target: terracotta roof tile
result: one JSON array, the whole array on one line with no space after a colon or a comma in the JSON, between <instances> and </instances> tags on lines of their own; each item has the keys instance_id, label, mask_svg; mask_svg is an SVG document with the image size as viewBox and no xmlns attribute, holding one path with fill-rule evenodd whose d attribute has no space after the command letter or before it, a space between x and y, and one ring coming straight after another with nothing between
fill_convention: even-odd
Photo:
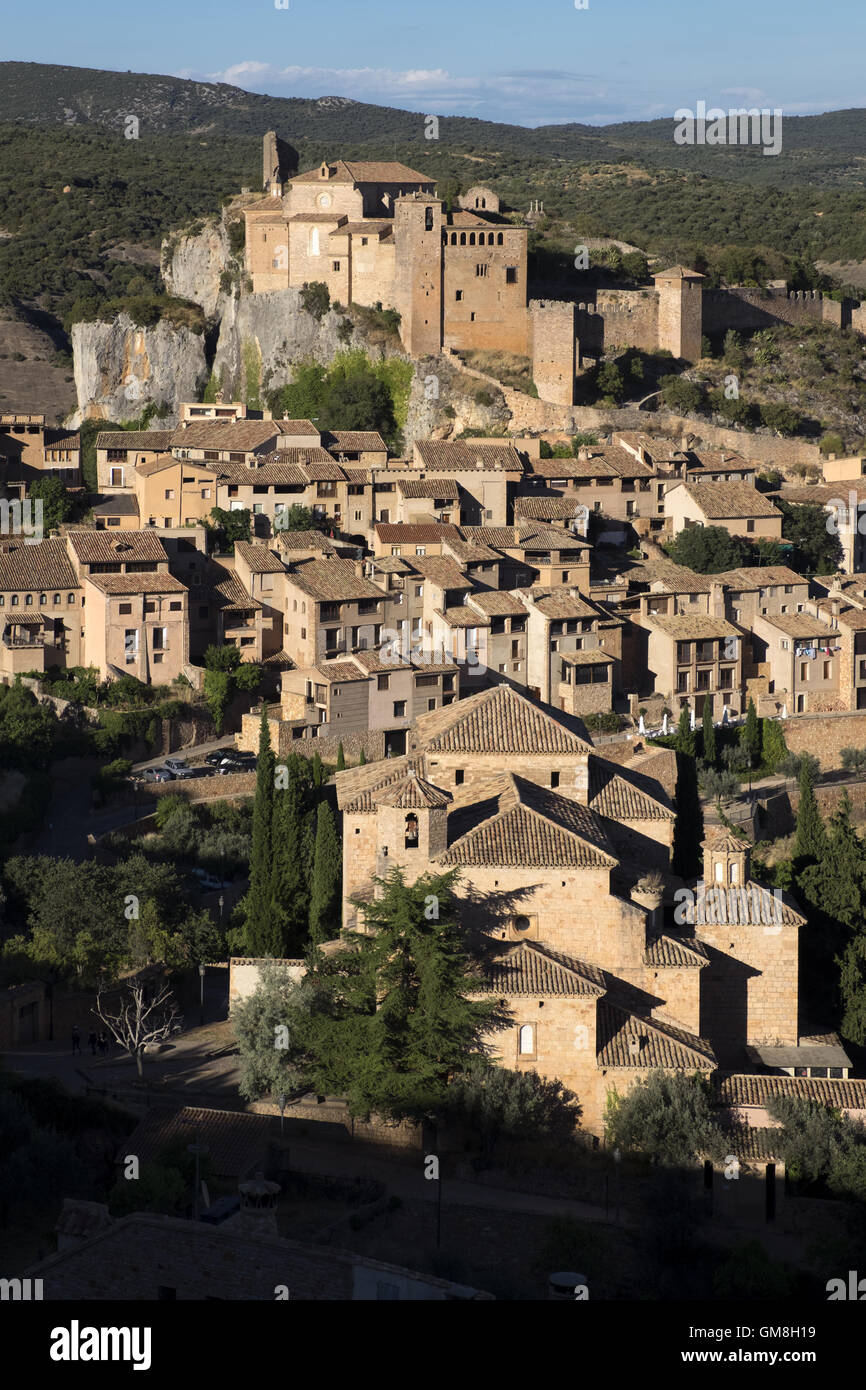
<instances>
[{"instance_id":1,"label":"terracotta roof tile","mask_svg":"<svg viewBox=\"0 0 866 1390\"><path fill-rule=\"evenodd\" d=\"M161 594L187 594L188 590L182 582L169 573L101 574L88 576L88 582L108 595Z\"/></svg>"},{"instance_id":2,"label":"terracotta roof tile","mask_svg":"<svg viewBox=\"0 0 866 1390\"><path fill-rule=\"evenodd\" d=\"M615 821L675 820L675 812L661 800L651 796L636 786L618 771L614 772L611 765L593 757L590 762L589 804L597 813Z\"/></svg>"},{"instance_id":3,"label":"terracotta roof tile","mask_svg":"<svg viewBox=\"0 0 866 1390\"><path fill-rule=\"evenodd\" d=\"M505 953L483 964L479 992L515 997L539 996L554 997L597 997L605 993L604 975L596 967L560 954L538 943L527 941L515 946Z\"/></svg>"},{"instance_id":4,"label":"terracotta roof tile","mask_svg":"<svg viewBox=\"0 0 866 1390\"><path fill-rule=\"evenodd\" d=\"M403 778L390 786L378 796L378 804L403 810L426 809L444 809L453 799L451 793L420 777L415 770L410 768Z\"/></svg>"},{"instance_id":5,"label":"terracotta roof tile","mask_svg":"<svg viewBox=\"0 0 866 1390\"><path fill-rule=\"evenodd\" d=\"M638 1016L604 998L598 1003L597 1064L599 1068L651 1068L714 1071L716 1066L716 1057L709 1042L673 1025Z\"/></svg>"},{"instance_id":6,"label":"terracotta roof tile","mask_svg":"<svg viewBox=\"0 0 866 1390\"><path fill-rule=\"evenodd\" d=\"M549 711L533 704L525 697L506 685L498 685L445 708L422 716L416 722L415 734L418 746L432 752L527 754L545 756L552 754L574 755L591 751L591 746L557 721Z\"/></svg>"},{"instance_id":7,"label":"terracotta roof tile","mask_svg":"<svg viewBox=\"0 0 866 1390\"><path fill-rule=\"evenodd\" d=\"M80 562L85 565L97 563L131 563L168 561L168 555L159 537L151 531L127 531L116 534L101 530L69 531L67 539Z\"/></svg>"},{"instance_id":8,"label":"terracotta roof tile","mask_svg":"<svg viewBox=\"0 0 866 1390\"><path fill-rule=\"evenodd\" d=\"M753 517L780 517L780 512L768 497L747 483L727 482L704 482L699 484L685 483L669 491L668 497L682 488L690 499L697 504L708 520Z\"/></svg>"},{"instance_id":9,"label":"terracotta roof tile","mask_svg":"<svg viewBox=\"0 0 866 1390\"><path fill-rule=\"evenodd\" d=\"M80 585L68 556L65 542L61 539L44 539L31 545L23 542L4 545L0 550L0 591L6 592L33 589L76 589Z\"/></svg>"},{"instance_id":10,"label":"terracotta roof tile","mask_svg":"<svg viewBox=\"0 0 866 1390\"><path fill-rule=\"evenodd\" d=\"M181 427L171 433L170 442L172 448L191 448L223 451L250 452L261 448L278 437L280 430L273 421L237 420L233 421L201 421Z\"/></svg>"},{"instance_id":11,"label":"terracotta roof tile","mask_svg":"<svg viewBox=\"0 0 866 1390\"><path fill-rule=\"evenodd\" d=\"M355 566L352 561L335 558L299 561L288 572L289 581L315 599L321 601L349 601L366 598L383 600L388 596L380 588L356 573Z\"/></svg>"},{"instance_id":12,"label":"terracotta roof tile","mask_svg":"<svg viewBox=\"0 0 866 1390\"><path fill-rule=\"evenodd\" d=\"M441 857L441 862L451 865L479 865L508 867L571 868L609 868L617 865L602 820L588 808L518 777L504 777L497 812L457 839Z\"/></svg>"},{"instance_id":13,"label":"terracotta roof tile","mask_svg":"<svg viewBox=\"0 0 866 1390\"><path fill-rule=\"evenodd\" d=\"M649 966L657 968L701 968L709 964L709 957L706 947L694 937L688 940L663 932L648 946L644 954L644 962Z\"/></svg>"},{"instance_id":14,"label":"terracotta roof tile","mask_svg":"<svg viewBox=\"0 0 866 1390\"><path fill-rule=\"evenodd\" d=\"M235 553L243 559L254 573L285 573L285 567L277 557L265 546L242 541L235 541Z\"/></svg>"},{"instance_id":15,"label":"terracotta roof tile","mask_svg":"<svg viewBox=\"0 0 866 1390\"><path fill-rule=\"evenodd\" d=\"M866 1079L795 1078L786 1075L758 1074L734 1074L718 1078L716 1084L716 1092L719 1103L728 1106L764 1106L769 1099L777 1096L796 1097L817 1101L824 1105L847 1110L866 1111Z\"/></svg>"}]
</instances>

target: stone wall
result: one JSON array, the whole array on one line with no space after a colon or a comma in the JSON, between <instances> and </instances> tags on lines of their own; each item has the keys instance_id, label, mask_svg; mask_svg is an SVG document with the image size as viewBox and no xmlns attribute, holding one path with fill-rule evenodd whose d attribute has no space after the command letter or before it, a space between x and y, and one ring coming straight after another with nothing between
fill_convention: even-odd
<instances>
[{"instance_id":1,"label":"stone wall","mask_svg":"<svg viewBox=\"0 0 866 1390\"><path fill-rule=\"evenodd\" d=\"M788 719L784 725L785 740L790 751L796 753L809 752L818 757L824 771L841 767L841 750L845 747L861 748L866 746L866 711L862 712L813 715L801 715Z\"/></svg>"},{"instance_id":2,"label":"stone wall","mask_svg":"<svg viewBox=\"0 0 866 1390\"><path fill-rule=\"evenodd\" d=\"M831 299L825 299L820 291L789 291L778 288L766 289L738 286L714 290L705 290L703 294L703 331L707 334L723 333L730 329L747 332L766 328L780 322L788 324L827 323L840 328L852 319L850 307Z\"/></svg>"}]
</instances>

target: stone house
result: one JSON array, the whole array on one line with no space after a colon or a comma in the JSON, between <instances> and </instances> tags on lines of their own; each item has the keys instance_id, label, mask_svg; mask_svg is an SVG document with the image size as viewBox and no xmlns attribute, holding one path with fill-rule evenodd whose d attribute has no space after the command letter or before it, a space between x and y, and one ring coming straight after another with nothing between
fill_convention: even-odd
<instances>
[{"instance_id":1,"label":"stone house","mask_svg":"<svg viewBox=\"0 0 866 1390\"><path fill-rule=\"evenodd\" d=\"M847 693L840 692L841 644L838 633L825 619L808 612L755 615L751 623L752 660L756 673L768 679L767 693L786 704L789 714L817 712L847 707Z\"/></svg>"},{"instance_id":2,"label":"stone house","mask_svg":"<svg viewBox=\"0 0 866 1390\"><path fill-rule=\"evenodd\" d=\"M688 526L721 526L733 535L757 540L761 538L782 540L782 514L769 498L746 483L736 482L677 483L664 493L664 514L675 536Z\"/></svg>"}]
</instances>

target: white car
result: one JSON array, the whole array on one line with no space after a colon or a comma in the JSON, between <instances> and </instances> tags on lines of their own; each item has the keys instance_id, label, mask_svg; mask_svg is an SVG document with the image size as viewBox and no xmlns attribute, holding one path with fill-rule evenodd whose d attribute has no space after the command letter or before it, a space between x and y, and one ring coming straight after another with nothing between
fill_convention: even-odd
<instances>
[{"instance_id":1,"label":"white car","mask_svg":"<svg viewBox=\"0 0 866 1390\"><path fill-rule=\"evenodd\" d=\"M221 881L212 874L205 870L200 868L195 868L192 872L198 883L201 888L206 891L217 891L225 886Z\"/></svg>"}]
</instances>

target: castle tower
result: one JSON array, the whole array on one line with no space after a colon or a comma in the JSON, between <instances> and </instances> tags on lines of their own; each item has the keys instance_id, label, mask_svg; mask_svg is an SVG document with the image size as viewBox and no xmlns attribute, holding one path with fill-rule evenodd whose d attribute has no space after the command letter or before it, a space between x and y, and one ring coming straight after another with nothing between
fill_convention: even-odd
<instances>
[{"instance_id":1,"label":"castle tower","mask_svg":"<svg viewBox=\"0 0 866 1390\"><path fill-rule=\"evenodd\" d=\"M448 806L452 799L452 795L428 782L411 769L405 777L383 791L377 798L377 873L384 874L392 867L415 868L417 877L426 871L430 862L438 858L447 849L447 828Z\"/></svg>"},{"instance_id":2,"label":"castle tower","mask_svg":"<svg viewBox=\"0 0 866 1390\"><path fill-rule=\"evenodd\" d=\"M703 276L682 266L676 266L653 276L658 298L658 348L669 350L673 356L691 362L699 362L701 355L702 318L702 290Z\"/></svg>"},{"instance_id":3,"label":"castle tower","mask_svg":"<svg viewBox=\"0 0 866 1390\"><path fill-rule=\"evenodd\" d=\"M530 302L531 347L533 379L541 399L554 404L572 406L574 402L575 382L577 367L577 347L575 305L564 301L535 301Z\"/></svg>"},{"instance_id":4,"label":"castle tower","mask_svg":"<svg viewBox=\"0 0 866 1390\"><path fill-rule=\"evenodd\" d=\"M442 290L442 263L443 207L440 199L417 192L396 199L394 205L395 268L394 303L401 316L401 337L405 350L414 356L436 355L441 351L443 307Z\"/></svg>"}]
</instances>

